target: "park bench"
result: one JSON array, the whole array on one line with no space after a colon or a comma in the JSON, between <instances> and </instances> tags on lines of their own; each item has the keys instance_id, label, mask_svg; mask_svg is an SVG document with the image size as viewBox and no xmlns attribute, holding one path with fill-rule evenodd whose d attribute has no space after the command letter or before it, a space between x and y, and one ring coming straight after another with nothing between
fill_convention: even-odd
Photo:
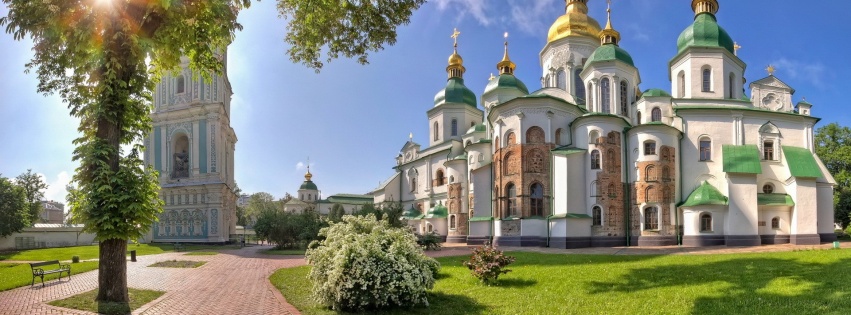
<instances>
[{"instance_id":1,"label":"park bench","mask_svg":"<svg viewBox=\"0 0 851 315\"><path fill-rule=\"evenodd\" d=\"M57 259L52 261L47 261L34 263L30 263L31 268L33 276L31 286L34 285L35 278L40 277L42 282L42 286L44 286L44 276L55 273L59 273L59 279L60 281L63 273L67 273L69 281L70 280L71 270L71 266L68 264L61 264ZM45 266L51 266L53 265L59 266L57 269L47 270L44 268L39 268Z\"/></svg>"},{"instance_id":2,"label":"park bench","mask_svg":"<svg viewBox=\"0 0 851 315\"><path fill-rule=\"evenodd\" d=\"M173 243L174 249L177 252L181 252L179 251L185 250L185 246L183 244L179 243Z\"/></svg>"}]
</instances>

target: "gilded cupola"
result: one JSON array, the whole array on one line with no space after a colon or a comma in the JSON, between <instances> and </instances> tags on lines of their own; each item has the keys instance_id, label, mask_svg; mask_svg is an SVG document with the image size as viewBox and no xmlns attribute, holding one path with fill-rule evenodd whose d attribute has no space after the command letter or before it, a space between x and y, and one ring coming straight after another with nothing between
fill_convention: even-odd
<instances>
[{"instance_id":1,"label":"gilded cupola","mask_svg":"<svg viewBox=\"0 0 851 315\"><path fill-rule=\"evenodd\" d=\"M476 98L475 94L464 85L463 75L466 70L463 65L463 60L457 51L457 39L460 33L456 28L451 36L454 42L453 52L448 59L448 65L446 69L448 76L446 87L438 92L435 96L434 103L436 107L445 103L463 103L475 107L477 106Z\"/></svg>"},{"instance_id":2,"label":"gilded cupola","mask_svg":"<svg viewBox=\"0 0 851 315\"><path fill-rule=\"evenodd\" d=\"M455 28L451 37L453 38L454 42L453 48L453 52L448 59L448 65L446 69L448 74L449 78L463 78L463 74L466 70L463 65L463 61L462 57L458 54L457 49L457 38L461 33Z\"/></svg>"},{"instance_id":3,"label":"gilded cupola","mask_svg":"<svg viewBox=\"0 0 851 315\"><path fill-rule=\"evenodd\" d=\"M560 39L572 36L579 36L593 39L597 39L601 28L599 23L588 15L588 9L587 4L588 0L566 0L566 7L565 14L559 17L552 25L549 30L547 39L549 44L550 43Z\"/></svg>"},{"instance_id":4,"label":"gilded cupola","mask_svg":"<svg viewBox=\"0 0 851 315\"><path fill-rule=\"evenodd\" d=\"M504 36L505 40L504 45L504 54L503 58L497 65L500 74L513 74L516 67L516 64L510 60L508 53L508 43L507 39L509 34L506 32Z\"/></svg>"}]
</instances>

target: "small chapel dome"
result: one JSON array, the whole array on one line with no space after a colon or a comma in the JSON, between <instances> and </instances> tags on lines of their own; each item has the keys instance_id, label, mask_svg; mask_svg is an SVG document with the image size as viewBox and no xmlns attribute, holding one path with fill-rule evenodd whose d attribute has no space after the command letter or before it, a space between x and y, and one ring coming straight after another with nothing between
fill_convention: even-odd
<instances>
[{"instance_id":1,"label":"small chapel dome","mask_svg":"<svg viewBox=\"0 0 851 315\"><path fill-rule=\"evenodd\" d=\"M448 214L448 210L441 202L437 205L427 211L425 218L446 218Z\"/></svg>"},{"instance_id":2,"label":"small chapel dome","mask_svg":"<svg viewBox=\"0 0 851 315\"><path fill-rule=\"evenodd\" d=\"M716 47L723 48L734 54L734 42L730 36L723 28L718 25L715 15L719 8L717 0L693 0L692 5L695 15L694 23L685 29L679 36L677 42L678 54L690 47Z\"/></svg>"},{"instance_id":3,"label":"small chapel dome","mask_svg":"<svg viewBox=\"0 0 851 315\"><path fill-rule=\"evenodd\" d=\"M506 31L505 36L506 40L504 46L504 55L502 60L497 63L497 68L500 74L496 77L491 78L485 88L484 95L499 89L517 89L525 95L530 94L525 84L514 75L514 71L516 68L516 64L510 60L508 52L508 34Z\"/></svg>"},{"instance_id":4,"label":"small chapel dome","mask_svg":"<svg viewBox=\"0 0 851 315\"><path fill-rule=\"evenodd\" d=\"M446 86L435 95L434 101L434 105L438 106L445 103L463 103L475 107L477 106L476 95L468 88L464 84L464 79L457 77L448 79Z\"/></svg>"},{"instance_id":5,"label":"small chapel dome","mask_svg":"<svg viewBox=\"0 0 851 315\"><path fill-rule=\"evenodd\" d=\"M448 59L448 65L451 66L462 66L463 64L463 58L456 52L454 52Z\"/></svg>"},{"instance_id":6,"label":"small chapel dome","mask_svg":"<svg viewBox=\"0 0 851 315\"><path fill-rule=\"evenodd\" d=\"M618 46L620 38L620 33L613 28L611 22L611 10L607 8L607 24L605 28L599 32L599 37L601 41L601 46L594 50L594 51L585 63L584 68L587 69L592 63L619 60L634 68L635 66L632 58L628 52Z\"/></svg>"},{"instance_id":7,"label":"small chapel dome","mask_svg":"<svg viewBox=\"0 0 851 315\"><path fill-rule=\"evenodd\" d=\"M597 39L597 36L601 29L600 24L594 19L587 15L588 11L587 0L566 0L566 7L565 14L559 17L552 25L549 30L547 39L548 43L571 36L579 36L593 39Z\"/></svg>"},{"instance_id":8,"label":"small chapel dome","mask_svg":"<svg viewBox=\"0 0 851 315\"><path fill-rule=\"evenodd\" d=\"M305 175L305 180L302 184L299 189L302 190L318 190L317 186L312 181L312 175L309 170L309 167L308 170Z\"/></svg>"},{"instance_id":9,"label":"small chapel dome","mask_svg":"<svg viewBox=\"0 0 851 315\"><path fill-rule=\"evenodd\" d=\"M487 130L485 124L483 123L479 124L477 124L467 130L466 134L470 134L476 132L484 132Z\"/></svg>"}]
</instances>

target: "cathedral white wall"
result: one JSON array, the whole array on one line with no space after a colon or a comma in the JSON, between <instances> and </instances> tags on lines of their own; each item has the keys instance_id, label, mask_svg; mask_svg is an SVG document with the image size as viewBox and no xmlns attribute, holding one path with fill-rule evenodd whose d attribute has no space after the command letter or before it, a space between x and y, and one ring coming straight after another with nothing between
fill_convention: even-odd
<instances>
[{"instance_id":1,"label":"cathedral white wall","mask_svg":"<svg viewBox=\"0 0 851 315\"><path fill-rule=\"evenodd\" d=\"M526 236L547 237L547 224L545 219L523 219L520 221L521 229L521 236Z\"/></svg>"},{"instance_id":2,"label":"cathedral white wall","mask_svg":"<svg viewBox=\"0 0 851 315\"><path fill-rule=\"evenodd\" d=\"M729 216L726 221L725 229L727 235L757 235L757 224L758 218L756 176L748 174L743 175L737 174L727 174L729 205Z\"/></svg>"},{"instance_id":3,"label":"cathedral white wall","mask_svg":"<svg viewBox=\"0 0 851 315\"><path fill-rule=\"evenodd\" d=\"M569 188L568 183L568 179L571 175L568 170L568 156L558 155L553 155L552 164L552 179L553 185L551 191L553 197L552 202L552 214L555 215L568 213L568 193Z\"/></svg>"},{"instance_id":4,"label":"cathedral white wall","mask_svg":"<svg viewBox=\"0 0 851 315\"><path fill-rule=\"evenodd\" d=\"M834 229L834 224L835 218L834 214L833 193L833 187L831 184L821 183L817 183L816 189L817 191L817 222L818 220L817 229L818 233L825 234L833 233Z\"/></svg>"},{"instance_id":5,"label":"cathedral white wall","mask_svg":"<svg viewBox=\"0 0 851 315\"><path fill-rule=\"evenodd\" d=\"M736 144L733 135L734 130L733 120L729 114L689 114L685 112L681 112L684 122L683 126L684 138L678 155L682 162L682 168L680 174L683 190L682 194L686 196L699 186L703 181L707 181L722 192L727 191L726 173L723 172L722 145ZM702 137L708 137L711 141L711 161L700 161L699 142Z\"/></svg>"},{"instance_id":6,"label":"cathedral white wall","mask_svg":"<svg viewBox=\"0 0 851 315\"><path fill-rule=\"evenodd\" d=\"M791 232L792 212L790 207L786 206L760 206L758 221L766 224L763 226L758 226L758 231L760 235L789 235ZM772 228L772 219L776 217L779 218L780 224L778 229Z\"/></svg>"},{"instance_id":7,"label":"cathedral white wall","mask_svg":"<svg viewBox=\"0 0 851 315\"><path fill-rule=\"evenodd\" d=\"M582 72L582 81L587 90L588 83L591 83L592 91L586 90L586 100L589 93L593 93L592 103L586 103L586 108L591 112L603 112L630 117L634 114L630 110L634 99L635 87L640 83L638 70L620 62L611 61L609 62L595 63L589 68ZM609 100L610 98L609 111L603 111L601 81L605 78L610 79ZM620 104L620 82L625 80L627 83L627 93L626 97L628 105L628 112L621 111Z\"/></svg>"},{"instance_id":8,"label":"cathedral white wall","mask_svg":"<svg viewBox=\"0 0 851 315\"><path fill-rule=\"evenodd\" d=\"M493 217L491 199L492 201L492 168L489 166L473 170L473 182L474 188L473 195L474 199L472 207L474 211L473 215L481 217Z\"/></svg>"},{"instance_id":9,"label":"cathedral white wall","mask_svg":"<svg viewBox=\"0 0 851 315\"><path fill-rule=\"evenodd\" d=\"M683 55L673 62L670 68L670 76L672 83L672 95L677 98L689 98L722 99L728 98L729 83L729 74L733 73L734 98L741 97L741 83L744 70L738 63L732 60L730 56L719 49L707 48L690 48L690 52ZM706 92L703 91L703 69L711 69L710 90ZM685 81L685 91L681 91L679 79L680 73L684 73Z\"/></svg>"},{"instance_id":10,"label":"cathedral white wall","mask_svg":"<svg viewBox=\"0 0 851 315\"><path fill-rule=\"evenodd\" d=\"M557 74L560 69L564 70L566 74L565 87L566 85L566 91L573 95L577 94L574 88L574 71L584 66L584 62L600 44L600 40L577 36L571 36L549 43L545 46L540 54L540 61L542 68L542 87L555 87ZM547 78L551 79L547 82L543 82Z\"/></svg>"},{"instance_id":11,"label":"cathedral white wall","mask_svg":"<svg viewBox=\"0 0 851 315\"><path fill-rule=\"evenodd\" d=\"M492 228L492 221L470 221L469 224L469 236L491 236Z\"/></svg>"},{"instance_id":12,"label":"cathedral white wall","mask_svg":"<svg viewBox=\"0 0 851 315\"><path fill-rule=\"evenodd\" d=\"M714 235L725 235L725 224L728 211L726 206L708 205L704 206L688 207L682 209L683 218L680 218L683 228L683 234L689 236ZM700 231L700 216L706 213L710 214L712 217L712 231Z\"/></svg>"},{"instance_id":13,"label":"cathedral white wall","mask_svg":"<svg viewBox=\"0 0 851 315\"><path fill-rule=\"evenodd\" d=\"M818 221L817 205L818 197L815 179L799 178L795 178L795 183L790 186L794 187L792 197L795 203L792 213L791 226L791 234L817 234L818 230L817 219Z\"/></svg>"}]
</instances>

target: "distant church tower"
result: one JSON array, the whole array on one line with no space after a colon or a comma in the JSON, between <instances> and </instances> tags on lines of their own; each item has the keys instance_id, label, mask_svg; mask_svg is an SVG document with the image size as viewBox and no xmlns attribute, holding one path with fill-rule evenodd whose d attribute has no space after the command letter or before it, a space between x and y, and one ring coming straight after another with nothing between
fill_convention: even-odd
<instances>
[{"instance_id":1,"label":"distant church tower","mask_svg":"<svg viewBox=\"0 0 851 315\"><path fill-rule=\"evenodd\" d=\"M231 101L232 90L227 74L227 53L221 55L225 67L220 75L214 75L208 83L198 74L190 71L187 57L182 58L179 72L165 75L157 86L154 95L155 111L151 114L154 128L146 140L145 163L154 167L160 173L161 196L166 203L158 222L154 224L152 233L154 242L191 242L218 243L227 241L230 235L235 233L236 217L235 213L237 196L234 192L234 153L237 137L230 125Z\"/></svg>"}]
</instances>

